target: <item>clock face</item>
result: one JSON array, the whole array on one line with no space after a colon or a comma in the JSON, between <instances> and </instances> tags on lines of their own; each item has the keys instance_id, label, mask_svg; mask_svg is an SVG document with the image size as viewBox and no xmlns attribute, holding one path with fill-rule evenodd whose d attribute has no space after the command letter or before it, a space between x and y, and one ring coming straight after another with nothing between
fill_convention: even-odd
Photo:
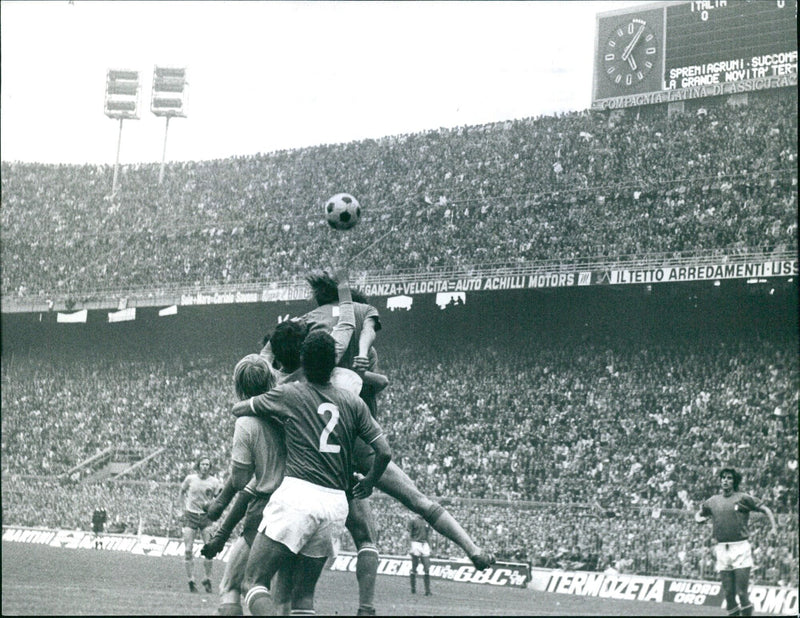
<instances>
[{"instance_id":1,"label":"clock face","mask_svg":"<svg viewBox=\"0 0 800 618\"><path fill-rule=\"evenodd\" d=\"M604 71L606 78L619 87L631 87L641 83L655 66L658 55L658 42L655 35L645 20L638 18L632 18L619 24L611 33L607 39L603 53Z\"/></svg>"}]
</instances>

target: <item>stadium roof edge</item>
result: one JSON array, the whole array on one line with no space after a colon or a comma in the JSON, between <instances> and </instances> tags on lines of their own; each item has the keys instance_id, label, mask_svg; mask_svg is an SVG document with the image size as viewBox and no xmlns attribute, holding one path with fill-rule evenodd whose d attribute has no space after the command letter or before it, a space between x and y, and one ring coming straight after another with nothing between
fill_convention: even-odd
<instances>
[{"instance_id":1,"label":"stadium roof edge","mask_svg":"<svg viewBox=\"0 0 800 618\"><path fill-rule=\"evenodd\" d=\"M646 11L649 10L669 6L685 4L690 4L692 0L663 0L659 1L646 3L639 3L627 7L596 13L596 18L602 18L600 17L626 14L632 12Z\"/></svg>"}]
</instances>

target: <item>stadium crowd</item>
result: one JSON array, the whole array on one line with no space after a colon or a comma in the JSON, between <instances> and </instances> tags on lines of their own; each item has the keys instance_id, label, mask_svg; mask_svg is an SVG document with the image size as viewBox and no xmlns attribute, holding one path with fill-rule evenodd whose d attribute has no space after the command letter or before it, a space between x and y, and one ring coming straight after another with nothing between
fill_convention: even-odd
<instances>
[{"instance_id":1,"label":"stadium crowd","mask_svg":"<svg viewBox=\"0 0 800 618\"><path fill-rule=\"evenodd\" d=\"M110 196L112 167L2 163L2 296L87 300L117 290L300 280L311 268L338 262L380 238L380 250L369 253L368 271L385 274L464 267L696 252L771 252L797 248L797 94L793 91L751 98L747 106L711 105L671 115L571 113L219 160L171 163L159 187L157 164L124 165L119 192ZM754 517L755 581L798 582L798 362L796 341L738 333L725 337L674 336L654 341L540 339L467 347L423 345L381 350L382 367L393 381L381 399L381 418L399 463L426 493L441 497L474 537L497 548L499 557L544 566L605 569L689 577L709 577L708 530L695 526L686 514L718 488L712 471L732 461L745 475L745 489L770 504L780 520L782 537L767 541L759 519ZM2 355L2 523L86 529L97 505L148 533L178 535L177 486L201 454L211 455L216 473L224 474L232 432L230 372L238 356L223 353L195 358L118 356L108 350L96 355L50 358ZM116 444L152 454L166 444L168 448L118 481L98 481L68 472L79 463ZM354 233L332 233L322 219L322 199L345 189L358 197L365 209L364 221ZM385 498L376 497L383 553L405 554L403 511ZM437 555L459 555L444 539L437 537Z\"/></svg>"},{"instance_id":2,"label":"stadium crowd","mask_svg":"<svg viewBox=\"0 0 800 618\"><path fill-rule=\"evenodd\" d=\"M537 338L537 345L502 343L479 349L436 345L386 350L382 361L395 386L386 390L381 402L382 419L399 463L429 495L491 500L492 508L456 501L452 506L475 536L495 545L502 556L538 564L579 563L677 575L709 573L699 548L704 535L687 516L702 498L718 491L712 471L733 460L745 474L747 490L767 501L782 519L784 532L797 541L797 460L798 360L793 342L758 338L753 335L709 340L681 337L642 344ZM80 527L98 502L127 521L143 520L163 532L177 521L177 485L203 451L212 455L216 472L223 475L232 432L230 368L235 358L205 358L189 364L179 360L115 360L102 356L57 363L22 357L3 363L2 417L3 522L16 524ZM95 483L79 479L24 481L20 475L57 476L112 444L125 444L155 451L167 436L169 449L125 477L133 483ZM786 578L787 569L797 569L797 546L756 539L764 566L760 577ZM379 499L385 553L403 553L403 509ZM497 506L531 502L541 506L532 510ZM438 550L444 555L458 555L442 538ZM56 487L41 492L37 482ZM788 559L782 548L795 547Z\"/></svg>"},{"instance_id":3,"label":"stadium crowd","mask_svg":"<svg viewBox=\"0 0 800 618\"><path fill-rule=\"evenodd\" d=\"M713 105L683 113L644 117L585 111L218 160L171 163L160 186L157 164L135 164L122 167L119 193L110 196L112 167L2 163L3 295L88 299L101 290L228 284L258 281L294 281L317 263L336 261L381 238L381 247L362 267L376 274L495 264L514 265L546 260L616 259L648 253L772 251L797 247L797 97L794 91L752 98L748 106ZM358 197L366 210L362 225L353 233L331 233L321 216L323 199L344 189Z\"/></svg>"}]
</instances>

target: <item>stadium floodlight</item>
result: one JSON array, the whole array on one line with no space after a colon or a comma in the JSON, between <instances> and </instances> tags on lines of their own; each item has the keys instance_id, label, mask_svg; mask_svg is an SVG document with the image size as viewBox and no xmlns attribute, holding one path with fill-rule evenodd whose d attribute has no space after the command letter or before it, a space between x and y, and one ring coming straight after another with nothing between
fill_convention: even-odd
<instances>
[{"instance_id":1,"label":"stadium floodlight","mask_svg":"<svg viewBox=\"0 0 800 618\"><path fill-rule=\"evenodd\" d=\"M185 68L155 66L154 68L150 110L156 116L166 117L162 159L158 180L159 186L163 181L169 120L173 117L186 117L186 109L188 85Z\"/></svg>"},{"instance_id":2,"label":"stadium floodlight","mask_svg":"<svg viewBox=\"0 0 800 618\"><path fill-rule=\"evenodd\" d=\"M105 113L109 118L130 119L138 119L139 85L139 71L109 69L107 73L105 97Z\"/></svg>"},{"instance_id":3,"label":"stadium floodlight","mask_svg":"<svg viewBox=\"0 0 800 618\"><path fill-rule=\"evenodd\" d=\"M185 110L188 86L185 68L161 67L155 66L154 70L150 109L153 114L159 116L171 117L175 116L186 117L186 110Z\"/></svg>"},{"instance_id":4,"label":"stadium floodlight","mask_svg":"<svg viewBox=\"0 0 800 618\"><path fill-rule=\"evenodd\" d=\"M119 160L123 123L124 119L138 119L139 87L139 72L134 70L110 69L107 72L104 107L104 113L110 118L119 120L119 130L117 150L112 185L112 196L117 194L118 187L118 178Z\"/></svg>"}]
</instances>

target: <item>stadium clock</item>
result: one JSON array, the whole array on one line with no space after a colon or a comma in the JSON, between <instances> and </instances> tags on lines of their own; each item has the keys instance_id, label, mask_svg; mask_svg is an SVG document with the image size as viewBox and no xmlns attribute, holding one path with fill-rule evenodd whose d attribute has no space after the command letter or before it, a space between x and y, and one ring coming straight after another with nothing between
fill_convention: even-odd
<instances>
[{"instance_id":1,"label":"stadium clock","mask_svg":"<svg viewBox=\"0 0 800 618\"><path fill-rule=\"evenodd\" d=\"M605 43L605 48L603 54L604 72L608 80L618 87L625 88L640 84L657 65L660 61L660 51L658 38L646 20L639 17L633 17L620 22L618 26L612 30Z\"/></svg>"}]
</instances>

